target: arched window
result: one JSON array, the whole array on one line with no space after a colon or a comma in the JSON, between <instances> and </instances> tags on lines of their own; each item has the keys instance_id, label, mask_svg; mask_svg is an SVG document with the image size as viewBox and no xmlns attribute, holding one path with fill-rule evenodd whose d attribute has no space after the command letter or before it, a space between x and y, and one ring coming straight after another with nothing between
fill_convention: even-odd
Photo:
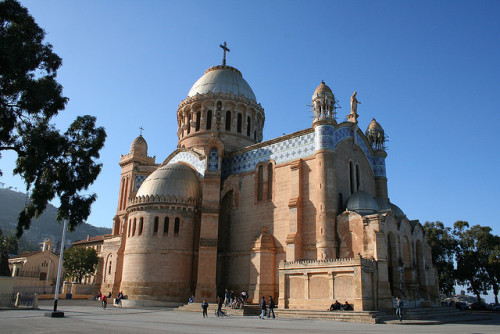
<instances>
[{"instance_id":1,"label":"arched window","mask_svg":"<svg viewBox=\"0 0 500 334\"><path fill-rule=\"evenodd\" d=\"M241 133L242 129L242 114L240 113L238 113L237 118L237 132L240 133Z\"/></svg>"},{"instance_id":2,"label":"arched window","mask_svg":"<svg viewBox=\"0 0 500 334\"><path fill-rule=\"evenodd\" d=\"M249 115L247 118L247 136L250 136L251 126L251 119Z\"/></svg>"},{"instance_id":3,"label":"arched window","mask_svg":"<svg viewBox=\"0 0 500 334\"><path fill-rule=\"evenodd\" d=\"M159 222L159 218L157 217L155 217L154 222L153 236L154 235L156 235L158 231Z\"/></svg>"},{"instance_id":4,"label":"arched window","mask_svg":"<svg viewBox=\"0 0 500 334\"><path fill-rule=\"evenodd\" d=\"M267 198L268 200L272 199L272 193L273 175L273 164L271 163L269 163L267 167L268 167L268 187Z\"/></svg>"},{"instance_id":5,"label":"arched window","mask_svg":"<svg viewBox=\"0 0 500 334\"><path fill-rule=\"evenodd\" d=\"M201 112L199 111L197 112L196 113L196 126L195 130L197 133L200 129L201 117Z\"/></svg>"},{"instance_id":6,"label":"arched window","mask_svg":"<svg viewBox=\"0 0 500 334\"><path fill-rule=\"evenodd\" d=\"M355 187L354 182L355 182L354 177L354 166L352 161L350 161L349 163L349 167L350 179L349 177L350 183L350 189L352 195L355 191Z\"/></svg>"},{"instance_id":7,"label":"arched window","mask_svg":"<svg viewBox=\"0 0 500 334\"><path fill-rule=\"evenodd\" d=\"M112 262L113 261L109 261L108 274L111 274Z\"/></svg>"},{"instance_id":8,"label":"arched window","mask_svg":"<svg viewBox=\"0 0 500 334\"><path fill-rule=\"evenodd\" d=\"M142 235L143 229L143 219L141 216L139 223L139 225L138 236Z\"/></svg>"},{"instance_id":9,"label":"arched window","mask_svg":"<svg viewBox=\"0 0 500 334\"><path fill-rule=\"evenodd\" d=\"M261 201L263 196L263 167L261 164L259 167L258 165L257 176L257 201Z\"/></svg>"},{"instance_id":10,"label":"arched window","mask_svg":"<svg viewBox=\"0 0 500 334\"><path fill-rule=\"evenodd\" d=\"M164 222L164 227L163 231L164 235L168 235L169 225L169 217L165 217Z\"/></svg>"},{"instance_id":11,"label":"arched window","mask_svg":"<svg viewBox=\"0 0 500 334\"><path fill-rule=\"evenodd\" d=\"M190 134L191 124L192 117L191 113L189 113L188 118L187 130L187 134Z\"/></svg>"},{"instance_id":12,"label":"arched window","mask_svg":"<svg viewBox=\"0 0 500 334\"><path fill-rule=\"evenodd\" d=\"M360 186L360 171L359 164L356 164L356 190L359 190Z\"/></svg>"},{"instance_id":13,"label":"arched window","mask_svg":"<svg viewBox=\"0 0 500 334\"><path fill-rule=\"evenodd\" d=\"M176 217L175 219L174 228L174 236L178 236L179 235L180 223L180 218Z\"/></svg>"},{"instance_id":14,"label":"arched window","mask_svg":"<svg viewBox=\"0 0 500 334\"><path fill-rule=\"evenodd\" d=\"M230 131L231 129L231 111L227 111L226 113L225 128L226 131Z\"/></svg>"},{"instance_id":15,"label":"arched window","mask_svg":"<svg viewBox=\"0 0 500 334\"><path fill-rule=\"evenodd\" d=\"M130 237L131 233L131 219L129 219L128 230L128 237Z\"/></svg>"},{"instance_id":16,"label":"arched window","mask_svg":"<svg viewBox=\"0 0 500 334\"><path fill-rule=\"evenodd\" d=\"M136 226L136 218L134 218L132 233L132 236L135 236Z\"/></svg>"},{"instance_id":17,"label":"arched window","mask_svg":"<svg viewBox=\"0 0 500 334\"><path fill-rule=\"evenodd\" d=\"M206 130L210 130L211 129L212 121L212 110L208 110L207 115Z\"/></svg>"}]
</instances>

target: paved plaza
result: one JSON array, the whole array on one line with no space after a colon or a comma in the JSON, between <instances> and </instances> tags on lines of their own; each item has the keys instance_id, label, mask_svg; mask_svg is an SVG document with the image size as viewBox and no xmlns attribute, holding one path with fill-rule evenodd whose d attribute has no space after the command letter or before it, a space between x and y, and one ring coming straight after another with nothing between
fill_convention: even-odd
<instances>
[{"instance_id":1,"label":"paved plaza","mask_svg":"<svg viewBox=\"0 0 500 334\"><path fill-rule=\"evenodd\" d=\"M208 319L203 319L201 313L183 312L162 308L138 309L123 309L110 306L104 311L96 301L60 300L58 309L65 312L65 318L50 318L44 316L45 312L52 310L53 301L40 301L40 310L0 310L0 333L110 333L124 334L133 333L237 333L271 333L275 334L284 333L327 333L331 332L342 333L451 333L455 334L464 333L500 333L500 314L490 314L487 319L445 324L413 321L409 322L385 324L369 324L316 320L287 319L283 318L261 320L258 316L230 316L218 318L214 316L214 309L210 310Z\"/></svg>"}]
</instances>

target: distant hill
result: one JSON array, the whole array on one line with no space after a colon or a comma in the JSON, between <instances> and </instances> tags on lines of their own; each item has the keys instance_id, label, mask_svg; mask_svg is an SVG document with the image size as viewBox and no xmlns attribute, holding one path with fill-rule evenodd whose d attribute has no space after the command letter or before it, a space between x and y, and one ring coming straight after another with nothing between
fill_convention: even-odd
<instances>
[{"instance_id":1,"label":"distant hill","mask_svg":"<svg viewBox=\"0 0 500 334\"><path fill-rule=\"evenodd\" d=\"M29 230L25 231L22 238L19 243L19 247L18 252L21 253L25 251L33 251L41 249L41 243L49 237L55 245L60 247L60 243L62 235L62 225L56 221L57 208L49 204L44 212L38 220L33 219ZM26 193L19 192L4 188L0 188L0 227L4 234L8 234L15 233L17 225L17 217L25 204L26 198ZM86 239L87 235L94 236L111 233L111 228L96 227L86 223L82 223L72 232L66 233L66 240L65 244L69 245L74 241Z\"/></svg>"}]
</instances>

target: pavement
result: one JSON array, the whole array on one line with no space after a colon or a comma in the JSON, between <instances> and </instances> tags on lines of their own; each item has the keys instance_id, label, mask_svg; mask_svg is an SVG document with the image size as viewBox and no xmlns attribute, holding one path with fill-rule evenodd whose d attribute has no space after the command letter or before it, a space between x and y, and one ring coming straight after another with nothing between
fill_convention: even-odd
<instances>
[{"instance_id":1,"label":"pavement","mask_svg":"<svg viewBox=\"0 0 500 334\"><path fill-rule=\"evenodd\" d=\"M438 322L434 323L413 321L394 322L389 324L369 324L321 320L280 318L263 320L256 316L228 316L218 318L214 316L214 310L209 310L209 318L203 318L201 313L183 312L167 308L125 309L113 307L110 303L104 311L98 301L82 300L60 300L58 304L58 310L65 313L65 318L55 318L45 317L45 312L51 312L53 308L53 301L40 301L39 310L0 310L0 333L94 333L124 334L135 333L202 333L206 334L217 333L271 333L275 334L306 333L310 334L335 332L340 333L427 333L451 333L455 334L466 333L500 333L500 314L494 312L488 316L473 320L464 317L463 321L451 323Z\"/></svg>"}]
</instances>

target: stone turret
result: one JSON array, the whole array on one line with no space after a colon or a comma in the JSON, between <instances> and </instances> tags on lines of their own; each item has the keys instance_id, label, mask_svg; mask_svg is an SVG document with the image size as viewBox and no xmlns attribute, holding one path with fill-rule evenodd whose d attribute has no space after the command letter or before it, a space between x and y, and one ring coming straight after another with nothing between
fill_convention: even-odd
<instances>
[{"instance_id":1,"label":"stone turret","mask_svg":"<svg viewBox=\"0 0 500 334\"><path fill-rule=\"evenodd\" d=\"M366 131L365 134L373 149L373 150L378 151L385 151L385 143L386 137L383 129L379 123L373 118Z\"/></svg>"},{"instance_id":2,"label":"stone turret","mask_svg":"<svg viewBox=\"0 0 500 334\"><path fill-rule=\"evenodd\" d=\"M335 101L335 97L331 89L322 81L320 85L316 89L313 94L312 99L314 115L314 119L313 124L317 122L325 122L335 124L336 122Z\"/></svg>"}]
</instances>

